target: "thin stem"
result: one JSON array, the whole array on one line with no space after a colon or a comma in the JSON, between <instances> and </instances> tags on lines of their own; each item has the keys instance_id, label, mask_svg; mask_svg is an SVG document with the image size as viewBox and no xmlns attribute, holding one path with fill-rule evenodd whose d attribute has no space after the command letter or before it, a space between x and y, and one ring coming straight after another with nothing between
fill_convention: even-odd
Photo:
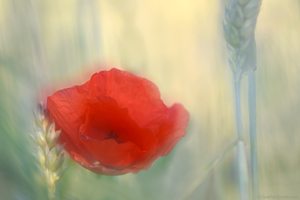
<instances>
[{"instance_id":1,"label":"thin stem","mask_svg":"<svg viewBox=\"0 0 300 200\"><path fill-rule=\"evenodd\" d=\"M239 181L240 199L241 200L248 200L249 198L249 179L248 175L247 158L245 144L243 140L240 140L237 145L237 157L238 165Z\"/></svg>"},{"instance_id":2,"label":"thin stem","mask_svg":"<svg viewBox=\"0 0 300 200\"><path fill-rule=\"evenodd\" d=\"M259 189L258 166L257 151L257 144L256 123L256 86L255 73L254 71L250 71L248 75L248 103L249 121L249 125L250 145L250 158L251 162L250 164L252 179L252 184L251 182L252 188L252 196L253 200L258 199Z\"/></svg>"},{"instance_id":3,"label":"thin stem","mask_svg":"<svg viewBox=\"0 0 300 200\"><path fill-rule=\"evenodd\" d=\"M241 85L241 80L239 76L235 77L234 81L235 99L235 110L236 128L236 132L238 139L237 152L238 178L240 197L241 200L247 200L249 199L248 182L248 174L247 163L245 146L244 142L242 128L243 130L242 122L241 101L241 93L240 89Z\"/></svg>"},{"instance_id":4,"label":"thin stem","mask_svg":"<svg viewBox=\"0 0 300 200\"><path fill-rule=\"evenodd\" d=\"M193 184L191 184L190 190L187 191L183 199L190 199L191 197L198 188L200 187L203 182L203 180L207 178L208 176L212 174L214 169L223 161L226 155L238 145L239 140L237 139L236 139L230 143L223 149L221 153L220 153L211 161L209 163L204 169L206 172L200 180L198 180Z\"/></svg>"},{"instance_id":5,"label":"thin stem","mask_svg":"<svg viewBox=\"0 0 300 200\"><path fill-rule=\"evenodd\" d=\"M243 127L242 124L242 120L241 103L241 97L240 90L241 84L241 80L238 76L237 79L235 76L234 80L235 104L235 112L236 126L236 130L237 136L239 140L243 140L243 136L242 131Z\"/></svg>"}]
</instances>

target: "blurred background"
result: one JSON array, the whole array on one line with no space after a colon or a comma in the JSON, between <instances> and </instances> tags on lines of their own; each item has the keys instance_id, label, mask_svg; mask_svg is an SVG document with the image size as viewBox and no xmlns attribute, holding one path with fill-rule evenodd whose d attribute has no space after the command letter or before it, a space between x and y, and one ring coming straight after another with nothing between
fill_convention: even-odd
<instances>
[{"instance_id":1,"label":"blurred background","mask_svg":"<svg viewBox=\"0 0 300 200\"><path fill-rule=\"evenodd\" d=\"M226 199L230 200L239 199L236 180L235 150L226 148L236 139L235 132L232 81L231 72L227 64L225 46L222 30L224 0L203 1L183 0L65 0L61 1L45 0L0 0L0 200L36 200L47 199L45 187L39 173L34 154L36 150L29 136L34 132L33 113L39 100L47 95L47 92L87 80L90 74L102 69L97 63L120 67L148 78L158 85L165 101L170 105L175 101L180 102L189 110L191 116L188 133L168 156L160 159L149 169L140 173L113 177L96 175L75 164L70 163L59 181L57 195L61 200L168 200L194 200L198 199L211 200ZM300 88L300 4L298 0L264 0L258 20L256 33L258 58L257 79L257 121L259 164L260 199L300 199ZM242 105L245 114L247 105ZM247 86L243 81L243 92Z\"/></svg>"}]
</instances>

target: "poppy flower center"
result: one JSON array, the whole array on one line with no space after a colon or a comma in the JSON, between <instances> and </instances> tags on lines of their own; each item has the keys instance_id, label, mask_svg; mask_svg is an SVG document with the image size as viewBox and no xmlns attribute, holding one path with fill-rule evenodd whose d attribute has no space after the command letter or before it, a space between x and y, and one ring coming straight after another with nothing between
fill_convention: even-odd
<instances>
[{"instance_id":1,"label":"poppy flower center","mask_svg":"<svg viewBox=\"0 0 300 200\"><path fill-rule=\"evenodd\" d=\"M119 131L117 131L114 129L113 129L106 127L91 127L87 128L83 126L81 129L80 138L83 140L95 140L99 141L108 140L114 140L119 144L127 142L120 136Z\"/></svg>"},{"instance_id":2,"label":"poppy flower center","mask_svg":"<svg viewBox=\"0 0 300 200\"><path fill-rule=\"evenodd\" d=\"M106 133L104 137L104 140L111 139L115 140L116 142L120 144L120 143L124 143L124 142L115 131L112 130L107 132Z\"/></svg>"}]
</instances>

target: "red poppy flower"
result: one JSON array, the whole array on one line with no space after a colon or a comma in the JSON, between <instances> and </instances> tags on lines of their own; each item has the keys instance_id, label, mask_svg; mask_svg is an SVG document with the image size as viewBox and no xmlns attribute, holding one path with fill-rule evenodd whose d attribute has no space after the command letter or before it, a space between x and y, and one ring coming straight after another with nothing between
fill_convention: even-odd
<instances>
[{"instance_id":1,"label":"red poppy flower","mask_svg":"<svg viewBox=\"0 0 300 200\"><path fill-rule=\"evenodd\" d=\"M182 105L176 104L169 108L162 101L157 87L150 81L127 72L116 69L112 69L108 71L102 71L93 75L90 80L82 85L60 90L47 98L47 107L49 118L55 122L57 128L61 130L60 141L73 159L84 167L101 174L114 175L124 174L130 172L137 172L148 167L155 159L168 153L185 133L185 129L188 122L188 113Z\"/></svg>"}]
</instances>

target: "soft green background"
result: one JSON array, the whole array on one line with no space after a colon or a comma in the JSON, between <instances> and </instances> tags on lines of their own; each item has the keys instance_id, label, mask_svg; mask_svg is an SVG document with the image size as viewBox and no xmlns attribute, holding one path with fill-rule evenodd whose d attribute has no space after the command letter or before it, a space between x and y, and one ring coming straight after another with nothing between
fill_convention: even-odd
<instances>
[{"instance_id":1,"label":"soft green background","mask_svg":"<svg viewBox=\"0 0 300 200\"><path fill-rule=\"evenodd\" d=\"M46 199L44 186L37 167L34 155L36 150L29 136L33 131L33 112L39 99L54 89L80 83L92 73L102 69L94 63L106 63L113 66L118 66L149 78L159 86L163 97L169 105L175 101L182 102L190 112L191 118L188 132L170 155L157 161L149 170L140 173L113 177L96 175L70 162L58 185L58 198L65 200L158 200L237 199L236 178L234 155L234 149L230 150L223 156L222 152L235 139L233 113L233 101L230 69L227 65L225 49L222 32L222 14L224 1L220 0L163 0L59 0L0 0L0 200L39 200ZM261 199L300 199L300 77L300 4L298 0L264 0L259 18L256 37L258 57L257 82L258 143ZM211 161L217 161L212 169Z\"/></svg>"}]
</instances>

